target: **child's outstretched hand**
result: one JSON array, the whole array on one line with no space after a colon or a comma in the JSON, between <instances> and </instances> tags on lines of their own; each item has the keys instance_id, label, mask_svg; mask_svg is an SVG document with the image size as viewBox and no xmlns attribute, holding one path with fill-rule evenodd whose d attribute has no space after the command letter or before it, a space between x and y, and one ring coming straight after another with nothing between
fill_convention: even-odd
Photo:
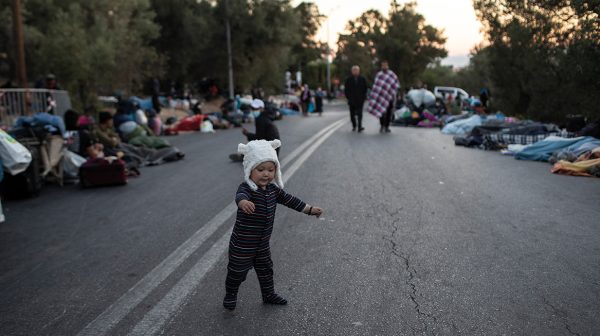
<instances>
[{"instance_id":1,"label":"child's outstretched hand","mask_svg":"<svg viewBox=\"0 0 600 336\"><path fill-rule=\"evenodd\" d=\"M323 212L323 209L319 207L309 206L307 206L305 213L309 215L310 216L316 216L317 218L321 216Z\"/></svg>"},{"instance_id":2,"label":"child's outstretched hand","mask_svg":"<svg viewBox=\"0 0 600 336\"><path fill-rule=\"evenodd\" d=\"M242 200L238 203L238 207L247 214L252 214L255 210L255 204L250 201L246 200Z\"/></svg>"}]
</instances>

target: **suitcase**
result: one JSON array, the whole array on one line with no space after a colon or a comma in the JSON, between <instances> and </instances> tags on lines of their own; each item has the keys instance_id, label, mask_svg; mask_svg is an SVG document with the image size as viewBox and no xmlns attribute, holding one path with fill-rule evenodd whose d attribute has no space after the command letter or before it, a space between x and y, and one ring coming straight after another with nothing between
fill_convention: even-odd
<instances>
[{"instance_id":1,"label":"suitcase","mask_svg":"<svg viewBox=\"0 0 600 336\"><path fill-rule=\"evenodd\" d=\"M95 159L87 161L80 166L79 173L80 183L83 188L102 186L123 185L127 184L126 170L124 161L118 159L111 162L103 158L101 159Z\"/></svg>"},{"instance_id":2,"label":"suitcase","mask_svg":"<svg viewBox=\"0 0 600 336\"><path fill-rule=\"evenodd\" d=\"M26 146L32 154L32 161L26 170L16 175L5 173L0 188L2 197L9 200L23 199L40 196L39 195L43 185L43 180L40 173L41 169L40 164L40 158L39 147L30 146Z\"/></svg>"}]
</instances>

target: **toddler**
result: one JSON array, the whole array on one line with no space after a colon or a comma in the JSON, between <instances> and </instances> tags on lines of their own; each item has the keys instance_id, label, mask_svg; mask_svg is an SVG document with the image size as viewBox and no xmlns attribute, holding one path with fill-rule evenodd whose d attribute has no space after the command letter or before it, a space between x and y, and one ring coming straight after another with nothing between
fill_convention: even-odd
<instances>
[{"instance_id":1,"label":"toddler","mask_svg":"<svg viewBox=\"0 0 600 336\"><path fill-rule=\"evenodd\" d=\"M236 221L232 233L229 246L229 260L226 281L226 294L222 305L227 309L232 310L236 307L239 286L244 281L249 270L254 267L260 284L263 302L269 304L285 305L288 301L275 293L273 279L273 267L269 244L272 231L277 202L294 210L319 217L323 212L321 208L311 206L284 191L279 161L275 149L281 145L280 140L255 140L245 144L239 144L238 152L244 155L243 161L245 182L240 185L237 191L235 201L238 207Z\"/></svg>"}]
</instances>

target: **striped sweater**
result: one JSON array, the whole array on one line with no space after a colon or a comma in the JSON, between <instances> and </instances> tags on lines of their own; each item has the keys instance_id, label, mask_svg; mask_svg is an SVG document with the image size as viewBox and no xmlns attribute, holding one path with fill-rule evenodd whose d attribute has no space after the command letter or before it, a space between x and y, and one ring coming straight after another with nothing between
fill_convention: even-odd
<instances>
[{"instance_id":1,"label":"striped sweater","mask_svg":"<svg viewBox=\"0 0 600 336\"><path fill-rule=\"evenodd\" d=\"M253 191L244 181L239 187L237 191L235 201L237 205L242 200L251 201L255 206L255 210L253 214L248 214L238 208L237 213L236 222L232 234L230 242L230 257L233 253L237 258L253 258L257 250L268 246L273 227L276 207L277 203L282 204L301 213L307 204L299 199L287 193L274 184L269 184L266 189L259 188L257 191Z\"/></svg>"}]
</instances>

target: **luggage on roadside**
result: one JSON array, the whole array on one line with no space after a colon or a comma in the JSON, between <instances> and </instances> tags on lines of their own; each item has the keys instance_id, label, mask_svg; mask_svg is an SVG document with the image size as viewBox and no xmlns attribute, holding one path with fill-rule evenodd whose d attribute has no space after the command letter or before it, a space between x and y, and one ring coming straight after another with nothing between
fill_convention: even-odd
<instances>
[{"instance_id":1,"label":"luggage on roadside","mask_svg":"<svg viewBox=\"0 0 600 336\"><path fill-rule=\"evenodd\" d=\"M186 117L182 119L176 124L175 129L177 131L199 131L201 128L202 123L204 120L205 116L200 114L201 115L195 115Z\"/></svg>"},{"instance_id":2,"label":"luggage on roadside","mask_svg":"<svg viewBox=\"0 0 600 336\"><path fill-rule=\"evenodd\" d=\"M38 197L43 185L43 180L40 173L41 169L40 164L40 156L39 147L28 147L31 154L31 162L25 171L12 175L10 173L6 172L0 186L0 192L5 199L24 199L32 197Z\"/></svg>"},{"instance_id":3,"label":"luggage on roadside","mask_svg":"<svg viewBox=\"0 0 600 336\"><path fill-rule=\"evenodd\" d=\"M98 158L96 159L91 159L82 164L79 169L79 177L81 186L85 188L90 187L121 185L127 184L126 170L124 161L117 159L110 161L105 158Z\"/></svg>"},{"instance_id":4,"label":"luggage on roadside","mask_svg":"<svg viewBox=\"0 0 600 336\"><path fill-rule=\"evenodd\" d=\"M0 129L0 157L3 163L3 167L6 168L9 173L15 175L26 170L32 160L31 153L24 145L20 143L7 133Z\"/></svg>"}]
</instances>

